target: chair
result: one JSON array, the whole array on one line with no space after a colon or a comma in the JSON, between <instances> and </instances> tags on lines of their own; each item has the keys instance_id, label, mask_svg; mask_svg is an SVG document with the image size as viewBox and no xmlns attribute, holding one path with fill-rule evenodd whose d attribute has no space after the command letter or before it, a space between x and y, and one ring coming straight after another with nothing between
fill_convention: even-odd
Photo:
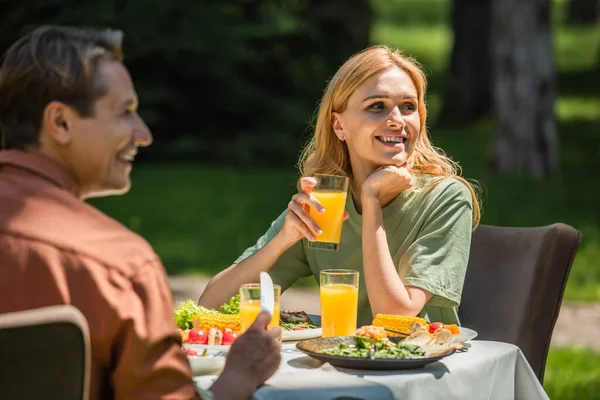
<instances>
[{"instance_id":1,"label":"chair","mask_svg":"<svg viewBox=\"0 0 600 400\"><path fill-rule=\"evenodd\" d=\"M60 305L10 313L0 314L0 399L43 399L80 400L89 398L90 362L90 342L87 321L78 309L69 305Z\"/></svg>"},{"instance_id":2,"label":"chair","mask_svg":"<svg viewBox=\"0 0 600 400\"><path fill-rule=\"evenodd\" d=\"M473 234L469 261L459 314L462 324L479 332L478 339L505 342L516 345L521 349L542 384L552 334L559 312L570 269L581 240L581 233L573 227L559 223L547 226L526 228L518 227L514 228L480 225Z\"/></svg>"}]
</instances>

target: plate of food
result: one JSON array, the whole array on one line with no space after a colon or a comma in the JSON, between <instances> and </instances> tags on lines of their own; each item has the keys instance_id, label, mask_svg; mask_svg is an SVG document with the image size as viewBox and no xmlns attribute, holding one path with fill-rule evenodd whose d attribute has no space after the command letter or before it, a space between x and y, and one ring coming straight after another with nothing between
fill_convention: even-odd
<instances>
[{"instance_id":1,"label":"plate of food","mask_svg":"<svg viewBox=\"0 0 600 400\"><path fill-rule=\"evenodd\" d=\"M371 325L362 327L357 330L357 336L341 336L326 338L311 339L300 342L296 345L297 349L312 357L339 367L355 369L378 370L396 370L421 368L450 355L463 348L463 345L452 340L449 330L440 330L432 334L417 325L413 325L414 330L406 337L388 337L385 328Z\"/></svg>"},{"instance_id":2,"label":"plate of food","mask_svg":"<svg viewBox=\"0 0 600 400\"><path fill-rule=\"evenodd\" d=\"M316 315L310 315L303 311L282 311L280 314L280 325L282 328L282 341L297 341L321 337L322 333L320 325L320 316Z\"/></svg>"},{"instance_id":3,"label":"plate of food","mask_svg":"<svg viewBox=\"0 0 600 400\"><path fill-rule=\"evenodd\" d=\"M375 326L381 327L385 329L388 336L397 336L404 337L417 330L425 330L432 334L440 331L444 331L446 335L450 335L451 341L459 343L464 343L477 337L478 333L471 329L457 326L456 324L444 324L440 322L429 322L419 317L409 317L397 315L385 314L377 314L372 323Z\"/></svg>"},{"instance_id":4,"label":"plate of food","mask_svg":"<svg viewBox=\"0 0 600 400\"><path fill-rule=\"evenodd\" d=\"M175 311L175 320L180 332L184 349L192 349L198 352L205 350L227 352L239 335L240 327L238 315L224 313L219 310L212 310L199 306L192 300L188 300L184 302L181 302Z\"/></svg>"},{"instance_id":5,"label":"plate of food","mask_svg":"<svg viewBox=\"0 0 600 400\"><path fill-rule=\"evenodd\" d=\"M399 338L374 339L366 337L354 336L339 336L335 337L310 339L302 341L296 345L297 349L312 357L337 367L370 370L397 370L421 368L454 353L456 348L451 347L429 354L417 345L411 344Z\"/></svg>"},{"instance_id":6,"label":"plate of food","mask_svg":"<svg viewBox=\"0 0 600 400\"><path fill-rule=\"evenodd\" d=\"M197 351L191 348L184 348L188 358L193 376L206 375L210 375L218 373L224 368L226 358L226 354L218 351L204 349L201 351Z\"/></svg>"},{"instance_id":7,"label":"plate of food","mask_svg":"<svg viewBox=\"0 0 600 400\"><path fill-rule=\"evenodd\" d=\"M235 295L226 303L221 306L219 310L209 309L199 306L191 299L180 303L174 313L174 319L180 331L184 348L192 348L199 352L205 349L224 351L228 351L232 343L236 340L240 333L239 302L239 295ZM280 325L282 329L282 341L298 341L321 336L320 319L319 315L310 315L303 311L282 311L280 315Z\"/></svg>"}]
</instances>

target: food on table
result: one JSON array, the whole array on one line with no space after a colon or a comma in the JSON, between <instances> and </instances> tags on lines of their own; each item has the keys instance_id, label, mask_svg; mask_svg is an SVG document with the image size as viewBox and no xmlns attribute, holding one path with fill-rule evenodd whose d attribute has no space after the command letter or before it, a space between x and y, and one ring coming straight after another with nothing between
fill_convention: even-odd
<instances>
[{"instance_id":1,"label":"food on table","mask_svg":"<svg viewBox=\"0 0 600 400\"><path fill-rule=\"evenodd\" d=\"M223 333L222 340L222 344L225 345L229 345L233 343L237 338L239 336L238 333L234 332L230 329L226 329Z\"/></svg>"},{"instance_id":2,"label":"food on table","mask_svg":"<svg viewBox=\"0 0 600 400\"><path fill-rule=\"evenodd\" d=\"M209 345L220 345L222 344L223 332L219 329L214 328L210 328L208 332L208 336L207 343Z\"/></svg>"},{"instance_id":3,"label":"food on table","mask_svg":"<svg viewBox=\"0 0 600 400\"><path fill-rule=\"evenodd\" d=\"M235 294L237 295L232 296L230 300L226 303L225 303L220 307L219 312L223 314L230 314L234 315L239 314L240 310L240 298L239 294Z\"/></svg>"},{"instance_id":4,"label":"food on table","mask_svg":"<svg viewBox=\"0 0 600 400\"><path fill-rule=\"evenodd\" d=\"M452 334L453 335L451 331L442 327L438 327L434 333L430 333L429 327L425 324L417 322L411 326L410 330L411 334L401 341L410 344L417 345L428 355L434 356L446 352L451 348L459 349L463 347L462 344L453 342Z\"/></svg>"},{"instance_id":5,"label":"food on table","mask_svg":"<svg viewBox=\"0 0 600 400\"><path fill-rule=\"evenodd\" d=\"M309 329L315 329L318 327L313 324L310 318L305 311L297 311L293 312L289 311L282 311L280 314L280 325L284 331L304 330Z\"/></svg>"},{"instance_id":6,"label":"food on table","mask_svg":"<svg viewBox=\"0 0 600 400\"><path fill-rule=\"evenodd\" d=\"M376 326L371 325L369 326L363 326L358 329L356 333L357 336L366 337L373 339L380 339L387 338L387 334L384 328Z\"/></svg>"},{"instance_id":7,"label":"food on table","mask_svg":"<svg viewBox=\"0 0 600 400\"><path fill-rule=\"evenodd\" d=\"M374 358L390 358L397 359L399 358L410 359L426 355L418 346L401 341L396 344L387 339L373 339L365 337L354 337L355 343L350 345L343 343L336 347L328 349L319 350L318 353L338 356L351 357L368 358L372 355L370 353L373 345L375 346L375 350L373 354Z\"/></svg>"},{"instance_id":8,"label":"food on table","mask_svg":"<svg viewBox=\"0 0 600 400\"><path fill-rule=\"evenodd\" d=\"M451 324L449 325L444 325L444 328L450 330L450 332L454 335L462 334L459 328L456 324Z\"/></svg>"},{"instance_id":9,"label":"food on table","mask_svg":"<svg viewBox=\"0 0 600 400\"><path fill-rule=\"evenodd\" d=\"M373 354L374 358L403 358L408 359L423 356L436 356L446 354L449 350L462 348L463 344L455 343L452 339L452 333L447 329L439 329L434 333L429 333L427 325L416 321L409 329L410 335L396 343L385 337L386 333L382 327L372 326L363 326L357 330L357 336L353 338L356 343L352 344L342 343L335 347L316 351L319 353L339 356L369 358L371 355L371 350L374 344L375 349Z\"/></svg>"},{"instance_id":10,"label":"food on table","mask_svg":"<svg viewBox=\"0 0 600 400\"><path fill-rule=\"evenodd\" d=\"M240 298L239 294L236 294L226 303L221 306L219 312L222 314L240 315L240 320L245 322L240 324L240 328L248 323L251 324L254 320L260 311L260 302L250 301L244 306L240 305ZM282 311L280 313L279 324L284 331L288 331L312 329L318 328L311 320L307 313L303 311ZM241 316L240 313L240 309L245 307L245 308ZM274 309L275 314L278 314L278 309ZM241 328L237 333L243 331ZM274 324L273 320L271 324Z\"/></svg>"},{"instance_id":11,"label":"food on table","mask_svg":"<svg viewBox=\"0 0 600 400\"><path fill-rule=\"evenodd\" d=\"M240 331L240 319L239 315L222 313L199 306L191 299L179 304L174 314L175 321L179 329L183 343L209 345L229 345L236 340ZM230 312L235 309L236 305L235 295L230 301L221 307L223 310Z\"/></svg>"},{"instance_id":12,"label":"food on table","mask_svg":"<svg viewBox=\"0 0 600 400\"><path fill-rule=\"evenodd\" d=\"M207 330L211 328L215 328L224 331L227 329L231 329L232 331L239 332L240 330L240 316L236 315L217 313L200 313L202 314L195 315L193 321L193 327L196 329L202 329Z\"/></svg>"},{"instance_id":13,"label":"food on table","mask_svg":"<svg viewBox=\"0 0 600 400\"><path fill-rule=\"evenodd\" d=\"M182 343L188 343L189 341L189 334L190 330L188 329L185 330L179 329L179 331L181 335Z\"/></svg>"},{"instance_id":14,"label":"food on table","mask_svg":"<svg viewBox=\"0 0 600 400\"><path fill-rule=\"evenodd\" d=\"M430 333L434 333L439 330L444 329L444 324L440 322L434 322L430 324L429 325L428 330Z\"/></svg>"},{"instance_id":15,"label":"food on table","mask_svg":"<svg viewBox=\"0 0 600 400\"><path fill-rule=\"evenodd\" d=\"M188 330L180 330L182 337L182 343L187 344L216 345L230 345L238 338L238 333L228 329L224 331L216 328L210 328L206 330L192 328Z\"/></svg>"},{"instance_id":16,"label":"food on table","mask_svg":"<svg viewBox=\"0 0 600 400\"><path fill-rule=\"evenodd\" d=\"M203 307L197 305L193 300L190 299L180 303L174 313L174 317L176 325L182 330L191 329L193 326L194 317L199 314L218 313L213 310L209 310Z\"/></svg>"},{"instance_id":17,"label":"food on table","mask_svg":"<svg viewBox=\"0 0 600 400\"><path fill-rule=\"evenodd\" d=\"M191 356L198 356L198 352L193 349L189 348L184 348L186 355Z\"/></svg>"},{"instance_id":18,"label":"food on table","mask_svg":"<svg viewBox=\"0 0 600 400\"><path fill-rule=\"evenodd\" d=\"M207 348L206 350L205 348L201 355L195 350L191 348L185 348L183 349L187 356L199 356L204 357L209 356L207 352Z\"/></svg>"},{"instance_id":19,"label":"food on table","mask_svg":"<svg viewBox=\"0 0 600 400\"><path fill-rule=\"evenodd\" d=\"M208 336L207 332L202 330L196 329L195 328L188 331L188 339L187 343L194 344L207 344L208 340Z\"/></svg>"},{"instance_id":20,"label":"food on table","mask_svg":"<svg viewBox=\"0 0 600 400\"><path fill-rule=\"evenodd\" d=\"M373 320L372 325L393 330L400 332L410 332L411 325L417 322L427 325L427 321L422 318L418 317L411 317L398 315L386 314L377 314ZM389 332L386 334L389 336L401 336L401 335Z\"/></svg>"},{"instance_id":21,"label":"food on table","mask_svg":"<svg viewBox=\"0 0 600 400\"><path fill-rule=\"evenodd\" d=\"M239 295L235 295L226 303L221 306L219 311L199 306L191 299L180 303L173 316L181 334L182 343L197 344L208 344L218 342L221 338L221 345L229 345L235 341L241 332L241 317L246 318L251 325L260 311L260 301L245 305L246 309L240 316L240 300ZM280 313L281 317L279 323L284 331L290 331L317 328L305 311L285 311ZM213 336L209 339L210 329L217 329L213 332ZM277 323L274 319L269 326ZM277 308L275 314L279 313Z\"/></svg>"},{"instance_id":22,"label":"food on table","mask_svg":"<svg viewBox=\"0 0 600 400\"><path fill-rule=\"evenodd\" d=\"M398 315L384 314L377 314L371 325L382 327L385 329L390 329L395 331L409 333L413 331L413 325L417 324L432 334L443 329L450 331L453 336L461 333L459 328L456 324L446 325L440 322L433 322L429 324L423 318L417 317L410 317ZM403 336L388 331L387 336Z\"/></svg>"}]
</instances>

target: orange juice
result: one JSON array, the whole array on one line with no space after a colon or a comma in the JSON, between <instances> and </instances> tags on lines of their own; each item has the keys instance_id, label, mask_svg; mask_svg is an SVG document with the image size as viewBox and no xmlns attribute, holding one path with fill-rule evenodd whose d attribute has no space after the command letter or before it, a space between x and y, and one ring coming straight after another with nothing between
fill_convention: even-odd
<instances>
[{"instance_id":1,"label":"orange juice","mask_svg":"<svg viewBox=\"0 0 600 400\"><path fill-rule=\"evenodd\" d=\"M253 323L261 310L261 303L259 299L254 300L248 300L240 304L240 327L241 333L245 332ZM274 314L268 328L279 325L280 313L280 305L277 301L274 306Z\"/></svg>"},{"instance_id":2,"label":"orange juice","mask_svg":"<svg viewBox=\"0 0 600 400\"><path fill-rule=\"evenodd\" d=\"M343 336L354 336L357 328L357 315L358 289L355 285L341 284L328 284L320 287L321 320L322 332L322 337Z\"/></svg>"},{"instance_id":3,"label":"orange juice","mask_svg":"<svg viewBox=\"0 0 600 400\"><path fill-rule=\"evenodd\" d=\"M321 235L316 236L316 242L322 242L339 244L342 230L343 218L347 195L347 191L335 190L316 190L311 193L321 204L325 208L325 212L321 214L312 208L310 210L310 215L323 232Z\"/></svg>"}]
</instances>

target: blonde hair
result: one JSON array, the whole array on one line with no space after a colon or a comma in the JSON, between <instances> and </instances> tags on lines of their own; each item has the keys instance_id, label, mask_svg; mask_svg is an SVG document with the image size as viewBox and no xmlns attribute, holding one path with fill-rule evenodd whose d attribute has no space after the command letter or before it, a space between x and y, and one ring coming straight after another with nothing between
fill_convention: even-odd
<instances>
[{"instance_id":1,"label":"blonde hair","mask_svg":"<svg viewBox=\"0 0 600 400\"><path fill-rule=\"evenodd\" d=\"M473 229L478 225L480 218L480 208L478 198L473 185L460 176L461 171L460 166L431 144L426 126L427 112L425 102L427 79L419 64L413 59L402 54L399 50L394 50L382 44L368 48L352 56L341 66L328 84L317 110L314 134L302 152L298 164L302 176L310 176L316 173L352 176L349 154L345 142L339 140L332 130L332 112L342 112L346 109L348 101L353 92L366 80L373 75L389 69L395 66L406 72L412 80L417 90L420 131L415 139L414 151L407 161L408 169L415 175L432 175L441 178L432 180L428 188L432 188L444 178L454 178L464 183L471 193L473 206Z\"/></svg>"}]
</instances>

